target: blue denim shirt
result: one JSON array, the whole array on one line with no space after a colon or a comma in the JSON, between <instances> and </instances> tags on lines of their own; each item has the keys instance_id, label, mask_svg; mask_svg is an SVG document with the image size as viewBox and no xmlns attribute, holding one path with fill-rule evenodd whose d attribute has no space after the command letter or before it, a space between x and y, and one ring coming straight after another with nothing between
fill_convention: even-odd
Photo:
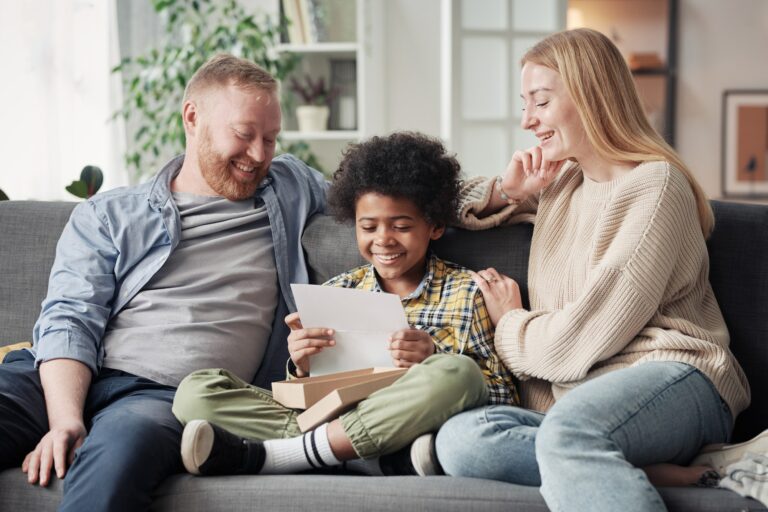
<instances>
[{"instance_id":1,"label":"blue denim shirt","mask_svg":"<svg viewBox=\"0 0 768 512\"><path fill-rule=\"evenodd\" d=\"M75 208L58 242L47 294L33 332L36 365L52 359L63 358L78 360L98 374L104 357L102 338L107 324L143 287L162 266L180 241L180 215L171 195L170 184L181 168L183 154L168 163L152 181L136 186L116 189L96 195ZM313 214L324 211L328 184L319 173L291 155L281 155L274 159L267 175L254 196L266 206L272 232L280 295L268 345L254 383L267 389L272 381L283 379L283 363L288 356L286 340L288 332L283 317L296 309L289 283L305 283L309 280L300 239L306 223Z\"/></svg>"}]
</instances>

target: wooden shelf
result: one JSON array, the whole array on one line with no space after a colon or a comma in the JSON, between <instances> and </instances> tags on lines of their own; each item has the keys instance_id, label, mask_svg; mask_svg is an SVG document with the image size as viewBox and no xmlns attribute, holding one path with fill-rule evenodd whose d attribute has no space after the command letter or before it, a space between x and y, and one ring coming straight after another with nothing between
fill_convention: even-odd
<instances>
[{"instance_id":1,"label":"wooden shelf","mask_svg":"<svg viewBox=\"0 0 768 512\"><path fill-rule=\"evenodd\" d=\"M646 69L642 69L632 70L632 74L635 76L666 76L670 74L670 70L666 67L664 68Z\"/></svg>"},{"instance_id":2,"label":"wooden shelf","mask_svg":"<svg viewBox=\"0 0 768 512\"><path fill-rule=\"evenodd\" d=\"M308 54L310 53L319 54L355 54L360 46L355 42L319 42L321 43L303 44L281 44L276 46L276 50L279 52Z\"/></svg>"}]
</instances>

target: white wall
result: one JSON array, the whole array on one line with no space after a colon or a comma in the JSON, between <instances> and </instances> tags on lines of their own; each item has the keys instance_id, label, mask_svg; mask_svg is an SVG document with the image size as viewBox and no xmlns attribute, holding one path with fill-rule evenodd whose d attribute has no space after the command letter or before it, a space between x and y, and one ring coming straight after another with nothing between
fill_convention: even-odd
<instances>
[{"instance_id":1,"label":"white wall","mask_svg":"<svg viewBox=\"0 0 768 512\"><path fill-rule=\"evenodd\" d=\"M724 90L750 88L768 90L768 0L680 0L679 68L676 145L683 159L691 168L708 194L715 199L721 195L720 178L721 171L722 95Z\"/></svg>"},{"instance_id":2,"label":"white wall","mask_svg":"<svg viewBox=\"0 0 768 512\"><path fill-rule=\"evenodd\" d=\"M0 167L0 186L11 199L76 199L63 188L78 177L83 166L91 164L101 167L105 175L104 190L125 183L125 176L118 148L117 126L108 120L116 105L110 95L110 88L118 86L108 71L116 60L109 55L114 48L109 30L113 14L108 3L101 0L40 0L32 2L15 2L3 0L0 11L0 60L3 64L3 78L0 82L0 96L3 106L0 116L0 152L3 156L3 163Z\"/></svg>"},{"instance_id":3,"label":"white wall","mask_svg":"<svg viewBox=\"0 0 768 512\"><path fill-rule=\"evenodd\" d=\"M385 65L385 77L387 81L384 88L388 114L386 122L387 131L406 129L420 131L433 136L440 136L440 0L390 0L386 2Z\"/></svg>"}]
</instances>

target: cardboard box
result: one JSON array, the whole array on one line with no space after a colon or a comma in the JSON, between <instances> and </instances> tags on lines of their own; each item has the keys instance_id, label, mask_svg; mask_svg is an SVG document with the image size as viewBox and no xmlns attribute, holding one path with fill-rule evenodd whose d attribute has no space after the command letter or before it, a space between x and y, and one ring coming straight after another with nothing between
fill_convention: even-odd
<instances>
[{"instance_id":1,"label":"cardboard box","mask_svg":"<svg viewBox=\"0 0 768 512\"><path fill-rule=\"evenodd\" d=\"M378 387L368 392L370 393L393 382L405 373L407 369L399 368L369 368L356 370L313 377L308 377L276 382L272 384L273 398L286 407L298 409L308 409L334 390L360 384L378 382L384 377L389 378L389 382L381 381Z\"/></svg>"},{"instance_id":2,"label":"cardboard box","mask_svg":"<svg viewBox=\"0 0 768 512\"><path fill-rule=\"evenodd\" d=\"M321 399L298 416L297 421L302 433L310 430L325 422L336 418L344 412L376 391L390 385L402 376L408 370L404 369L389 369L385 371L375 372L365 377L360 377L366 379L359 382L335 389Z\"/></svg>"}]
</instances>

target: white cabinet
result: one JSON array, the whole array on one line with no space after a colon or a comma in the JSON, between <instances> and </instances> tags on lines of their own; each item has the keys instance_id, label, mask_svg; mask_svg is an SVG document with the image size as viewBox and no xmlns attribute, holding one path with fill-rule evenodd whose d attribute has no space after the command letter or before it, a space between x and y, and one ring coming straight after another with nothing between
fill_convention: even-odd
<instances>
[{"instance_id":1,"label":"white cabinet","mask_svg":"<svg viewBox=\"0 0 768 512\"><path fill-rule=\"evenodd\" d=\"M332 173L340 161L343 149L350 143L382 131L384 118L382 110L383 64L383 0L280 0L281 9L288 18L298 16L300 21L292 20L295 26L289 28L283 42L276 49L280 52L291 52L299 55L301 59L296 69L282 85L285 99L282 137L286 142L305 141L318 158L326 173ZM334 87L337 93L330 105L329 129L322 131L299 131L295 108L301 104L301 98L291 90L291 77L302 83L307 75L315 80L322 77L326 86Z\"/></svg>"}]
</instances>

